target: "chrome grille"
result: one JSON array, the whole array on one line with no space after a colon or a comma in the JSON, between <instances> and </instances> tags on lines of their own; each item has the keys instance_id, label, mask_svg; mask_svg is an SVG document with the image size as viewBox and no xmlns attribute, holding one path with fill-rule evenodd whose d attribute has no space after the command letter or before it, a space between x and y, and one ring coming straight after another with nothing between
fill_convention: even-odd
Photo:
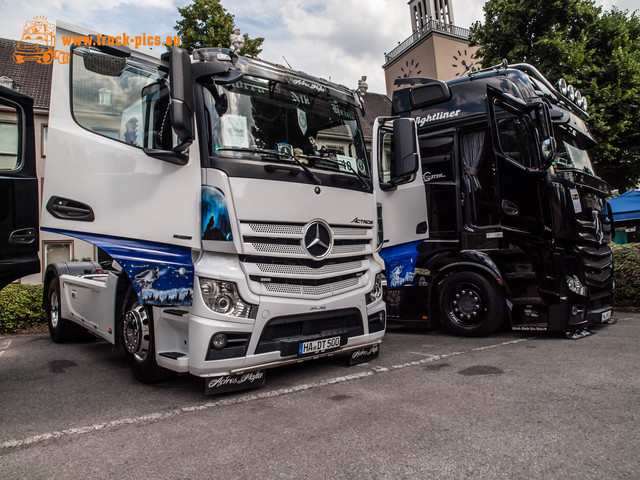
<instances>
[{"instance_id":1,"label":"chrome grille","mask_svg":"<svg viewBox=\"0 0 640 480\"><path fill-rule=\"evenodd\" d=\"M260 272L264 273L275 274L290 276L324 276L330 274L340 274L346 271L364 268L364 261L355 261L353 262L348 262L325 265L319 268L313 268L303 265L272 264L258 263L256 264Z\"/></svg>"},{"instance_id":2,"label":"chrome grille","mask_svg":"<svg viewBox=\"0 0 640 480\"><path fill-rule=\"evenodd\" d=\"M332 250L332 254L358 254L364 253L367 249L367 244L362 244L358 245L335 245Z\"/></svg>"},{"instance_id":3,"label":"chrome grille","mask_svg":"<svg viewBox=\"0 0 640 480\"><path fill-rule=\"evenodd\" d=\"M304 226L302 225L274 224L258 223L249 223L248 225L253 232L258 233L263 233L275 235L303 235Z\"/></svg>"},{"instance_id":4,"label":"chrome grille","mask_svg":"<svg viewBox=\"0 0 640 480\"><path fill-rule=\"evenodd\" d=\"M241 257L243 269L250 279L250 286L254 293L319 299L358 288L369 279L359 279L368 273L370 265L368 255L372 254L373 237L373 226L329 225L333 239L333 247L328 255L320 259L311 257L302 244L306 224L282 223L270 223L262 221L247 221L239 223L243 250Z\"/></svg>"},{"instance_id":5,"label":"chrome grille","mask_svg":"<svg viewBox=\"0 0 640 480\"><path fill-rule=\"evenodd\" d=\"M283 294L310 297L322 297L341 293L347 289L358 286L360 282L359 277L353 277L335 282L315 285L304 285L285 283L262 283L263 287L269 292Z\"/></svg>"},{"instance_id":6,"label":"chrome grille","mask_svg":"<svg viewBox=\"0 0 640 480\"><path fill-rule=\"evenodd\" d=\"M250 243L256 251L263 253L272 253L287 254L304 255L305 253L301 245L296 245L272 244L266 243Z\"/></svg>"}]
</instances>

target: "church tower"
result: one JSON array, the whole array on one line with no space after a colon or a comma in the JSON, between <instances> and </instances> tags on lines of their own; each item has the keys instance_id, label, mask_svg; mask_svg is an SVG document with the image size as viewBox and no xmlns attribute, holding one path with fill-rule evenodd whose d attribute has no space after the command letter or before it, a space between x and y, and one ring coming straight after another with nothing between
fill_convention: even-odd
<instances>
[{"instance_id":1,"label":"church tower","mask_svg":"<svg viewBox=\"0 0 640 480\"><path fill-rule=\"evenodd\" d=\"M476 47L469 47L468 43L469 29L454 25L453 0L410 0L408 4L410 12L412 35L396 46L390 53L385 53L385 62L384 66L387 94L390 98L395 87L394 82L397 77L426 77L447 80L463 75L479 67L479 60L475 58Z\"/></svg>"}]
</instances>

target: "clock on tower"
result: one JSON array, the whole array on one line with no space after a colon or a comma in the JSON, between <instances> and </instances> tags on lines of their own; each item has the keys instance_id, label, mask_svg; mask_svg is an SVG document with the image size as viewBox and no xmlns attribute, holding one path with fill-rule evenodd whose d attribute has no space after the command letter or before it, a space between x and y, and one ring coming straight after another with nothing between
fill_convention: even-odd
<instances>
[{"instance_id":1,"label":"clock on tower","mask_svg":"<svg viewBox=\"0 0 640 480\"><path fill-rule=\"evenodd\" d=\"M466 48L462 50L458 50L457 53L453 55L453 61L452 65L456 70L455 76L458 77L463 75L469 72L472 72L478 69L478 64L476 63L476 59L474 53L469 52Z\"/></svg>"}]
</instances>

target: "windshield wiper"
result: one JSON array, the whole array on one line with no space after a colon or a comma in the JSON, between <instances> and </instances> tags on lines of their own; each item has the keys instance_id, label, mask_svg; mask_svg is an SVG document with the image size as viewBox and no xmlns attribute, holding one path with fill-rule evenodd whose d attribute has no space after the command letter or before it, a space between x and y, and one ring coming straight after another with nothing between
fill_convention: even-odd
<instances>
[{"instance_id":1,"label":"windshield wiper","mask_svg":"<svg viewBox=\"0 0 640 480\"><path fill-rule=\"evenodd\" d=\"M256 153L275 156L277 158L292 159L316 184L320 185L322 182L308 167L298 160L295 156L288 153L284 153L272 150L254 147L255 148L247 147L223 147L215 149L218 151L234 151L241 152Z\"/></svg>"},{"instance_id":2,"label":"windshield wiper","mask_svg":"<svg viewBox=\"0 0 640 480\"><path fill-rule=\"evenodd\" d=\"M364 189L369 190L370 186L359 173L357 170L355 170L349 162L339 160L331 158L312 155L308 155L305 157L310 159L315 160L325 161L339 167L346 167L350 171L354 173L360 182Z\"/></svg>"},{"instance_id":3,"label":"windshield wiper","mask_svg":"<svg viewBox=\"0 0 640 480\"><path fill-rule=\"evenodd\" d=\"M291 159L306 173L309 178L319 185L322 185L322 181L303 163L294 156L289 153L283 153L276 150L269 150L268 148L234 147L221 147L216 149L217 151L222 152L227 151L236 152L263 153L266 155L272 155L277 158L284 158L288 160Z\"/></svg>"}]
</instances>

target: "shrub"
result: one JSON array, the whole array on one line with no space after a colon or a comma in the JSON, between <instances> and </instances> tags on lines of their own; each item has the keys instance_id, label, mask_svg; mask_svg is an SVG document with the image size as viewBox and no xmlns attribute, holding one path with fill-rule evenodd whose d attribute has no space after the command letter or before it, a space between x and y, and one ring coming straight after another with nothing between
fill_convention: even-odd
<instances>
[{"instance_id":1,"label":"shrub","mask_svg":"<svg viewBox=\"0 0 640 480\"><path fill-rule=\"evenodd\" d=\"M615 307L640 307L640 243L633 243L624 245L612 245L612 249L614 257L615 279L616 284L615 299Z\"/></svg>"},{"instance_id":2,"label":"shrub","mask_svg":"<svg viewBox=\"0 0 640 480\"><path fill-rule=\"evenodd\" d=\"M0 291L0 334L15 333L21 330L39 325L46 321L45 314L43 307L43 285L10 284Z\"/></svg>"}]
</instances>

